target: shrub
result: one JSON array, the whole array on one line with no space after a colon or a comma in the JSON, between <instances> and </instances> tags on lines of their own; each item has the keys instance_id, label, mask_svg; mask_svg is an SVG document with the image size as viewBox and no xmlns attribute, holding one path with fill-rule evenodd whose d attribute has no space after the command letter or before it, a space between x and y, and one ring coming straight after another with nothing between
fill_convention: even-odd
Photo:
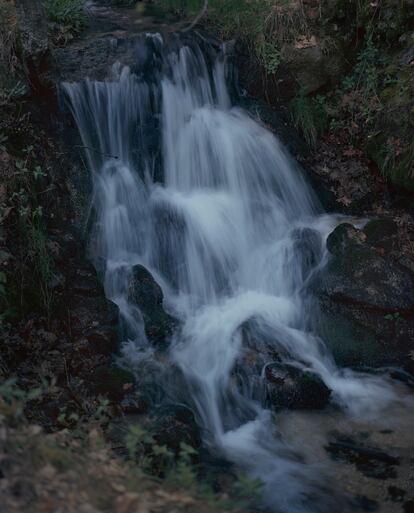
<instances>
[{"instance_id":1,"label":"shrub","mask_svg":"<svg viewBox=\"0 0 414 513\"><path fill-rule=\"evenodd\" d=\"M84 0L43 0L47 16L50 22L49 27L52 41L58 46L64 46L76 35L81 32L81 31L86 24L86 17L84 9Z\"/></svg>"},{"instance_id":2,"label":"shrub","mask_svg":"<svg viewBox=\"0 0 414 513\"><path fill-rule=\"evenodd\" d=\"M85 22L84 4L83 0L44 0L44 5L46 13L50 21L65 25L69 25L75 27L81 27Z\"/></svg>"},{"instance_id":3,"label":"shrub","mask_svg":"<svg viewBox=\"0 0 414 513\"><path fill-rule=\"evenodd\" d=\"M345 90L357 89L361 91L365 98L373 94L377 95L377 91L379 79L379 67L383 64L383 60L379 51L374 44L372 34L372 33L367 36L364 48L359 53L357 57L357 62L351 74L344 79L343 86Z\"/></svg>"},{"instance_id":4,"label":"shrub","mask_svg":"<svg viewBox=\"0 0 414 513\"><path fill-rule=\"evenodd\" d=\"M314 147L316 144L318 137L323 133L326 128L328 119L325 103L325 97L320 95L313 97L306 96L302 93L301 93L291 101L290 105L292 117L295 127L301 131L308 145Z\"/></svg>"}]
</instances>

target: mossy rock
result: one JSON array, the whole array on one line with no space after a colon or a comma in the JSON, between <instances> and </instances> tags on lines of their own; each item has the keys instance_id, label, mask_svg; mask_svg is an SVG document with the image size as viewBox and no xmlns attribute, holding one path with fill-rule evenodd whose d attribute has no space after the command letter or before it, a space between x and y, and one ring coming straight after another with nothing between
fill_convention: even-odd
<instances>
[{"instance_id":1,"label":"mossy rock","mask_svg":"<svg viewBox=\"0 0 414 513\"><path fill-rule=\"evenodd\" d=\"M366 326L361 325L352 319L352 313L343 308L343 306L325 302L320 317L316 320L315 330L322 338L332 354L337 365L344 367L360 368L365 367L378 367L395 362L397 355L394 347L388 347L381 343L375 333Z\"/></svg>"},{"instance_id":2,"label":"mossy rock","mask_svg":"<svg viewBox=\"0 0 414 513\"><path fill-rule=\"evenodd\" d=\"M97 368L96 368L93 374L92 379L97 392L101 394L106 395L113 399L121 399L125 394L128 388L128 385L133 385L135 381L134 375L130 372L122 368L114 366L110 367L102 366Z\"/></svg>"}]
</instances>

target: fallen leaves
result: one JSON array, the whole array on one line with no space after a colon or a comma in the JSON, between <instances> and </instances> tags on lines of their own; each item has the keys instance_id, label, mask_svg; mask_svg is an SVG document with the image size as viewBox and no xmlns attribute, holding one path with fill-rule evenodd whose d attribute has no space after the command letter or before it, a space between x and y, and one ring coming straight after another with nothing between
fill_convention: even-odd
<instances>
[{"instance_id":1,"label":"fallen leaves","mask_svg":"<svg viewBox=\"0 0 414 513\"><path fill-rule=\"evenodd\" d=\"M297 49L304 49L313 47L317 46L317 41L316 36L312 35L311 37L301 36L295 41L294 46Z\"/></svg>"}]
</instances>

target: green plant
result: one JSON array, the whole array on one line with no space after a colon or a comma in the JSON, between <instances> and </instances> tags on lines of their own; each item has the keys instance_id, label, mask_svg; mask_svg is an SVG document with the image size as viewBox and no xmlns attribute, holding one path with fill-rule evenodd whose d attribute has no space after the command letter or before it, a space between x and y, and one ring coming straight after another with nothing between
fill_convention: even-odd
<instances>
[{"instance_id":1,"label":"green plant","mask_svg":"<svg viewBox=\"0 0 414 513\"><path fill-rule=\"evenodd\" d=\"M383 317L387 320L396 320L400 318L400 316L399 312L396 312L392 314L387 314Z\"/></svg>"},{"instance_id":2,"label":"green plant","mask_svg":"<svg viewBox=\"0 0 414 513\"><path fill-rule=\"evenodd\" d=\"M318 137L323 133L327 126L328 118L325 104L326 102L325 97L321 95L317 95L316 97L310 97L301 93L291 101L290 108L294 126L301 131L308 145L314 147L316 144Z\"/></svg>"},{"instance_id":3,"label":"green plant","mask_svg":"<svg viewBox=\"0 0 414 513\"><path fill-rule=\"evenodd\" d=\"M144 429L140 425L136 424L137 425L130 426L125 437L125 444L128 454L129 458L132 460L142 457L145 451L145 446L153 444L154 440L152 436Z\"/></svg>"},{"instance_id":4,"label":"green plant","mask_svg":"<svg viewBox=\"0 0 414 513\"><path fill-rule=\"evenodd\" d=\"M83 29L86 24L86 17L84 7L84 0L43 0L47 16L50 22L50 31L52 40L56 46L65 46L77 34Z\"/></svg>"},{"instance_id":5,"label":"green plant","mask_svg":"<svg viewBox=\"0 0 414 513\"><path fill-rule=\"evenodd\" d=\"M345 78L342 85L343 89L347 91L354 89L360 90L365 99L372 95L377 95L377 91L379 83L379 69L383 61L383 59L378 49L373 42L373 36L372 33L367 36L364 47L358 54L356 64L353 69L352 73Z\"/></svg>"},{"instance_id":6,"label":"green plant","mask_svg":"<svg viewBox=\"0 0 414 513\"><path fill-rule=\"evenodd\" d=\"M233 492L235 496L240 507L247 507L257 500L259 497L263 484L260 480L253 480L242 474L238 474L237 479L233 485Z\"/></svg>"},{"instance_id":7,"label":"green plant","mask_svg":"<svg viewBox=\"0 0 414 513\"><path fill-rule=\"evenodd\" d=\"M24 313L28 308L39 307L50 318L51 312L54 302L54 295L52 283L55 276L53 262L48 245L45 228L43 208L41 200L46 190L44 186L47 173L38 165L33 145L29 145L20 151L20 157L14 161L14 172L11 168L8 184L8 195L0 205L1 217L14 225L14 230L18 229L16 263L16 272L8 287L8 292L6 298L6 306L10 308L18 305L20 312Z\"/></svg>"},{"instance_id":8,"label":"green plant","mask_svg":"<svg viewBox=\"0 0 414 513\"><path fill-rule=\"evenodd\" d=\"M22 418L24 409L27 403L32 400L36 399L42 395L43 391L42 387L34 388L28 391L24 390L18 386L16 378L11 378L0 384L0 412L9 417L15 418L18 420Z\"/></svg>"},{"instance_id":9,"label":"green plant","mask_svg":"<svg viewBox=\"0 0 414 513\"><path fill-rule=\"evenodd\" d=\"M266 73L271 74L275 74L281 62L281 53L278 46L275 42L268 42L264 41L256 47L256 53L260 61L265 69Z\"/></svg>"},{"instance_id":10,"label":"green plant","mask_svg":"<svg viewBox=\"0 0 414 513\"><path fill-rule=\"evenodd\" d=\"M46 13L50 21L66 25L77 26L82 26L85 22L84 1L82 0L43 0Z\"/></svg>"},{"instance_id":11,"label":"green plant","mask_svg":"<svg viewBox=\"0 0 414 513\"><path fill-rule=\"evenodd\" d=\"M197 467L193 463L193 458L198 454L196 450L188 444L181 442L180 445L180 449L178 459L174 467L170 471L167 476L167 482L170 484L183 487L189 489L197 487Z\"/></svg>"},{"instance_id":12,"label":"green plant","mask_svg":"<svg viewBox=\"0 0 414 513\"><path fill-rule=\"evenodd\" d=\"M110 406L110 402L108 399L100 398L96 410L93 415L94 419L100 423L104 422L110 418L110 414L109 410Z\"/></svg>"}]
</instances>

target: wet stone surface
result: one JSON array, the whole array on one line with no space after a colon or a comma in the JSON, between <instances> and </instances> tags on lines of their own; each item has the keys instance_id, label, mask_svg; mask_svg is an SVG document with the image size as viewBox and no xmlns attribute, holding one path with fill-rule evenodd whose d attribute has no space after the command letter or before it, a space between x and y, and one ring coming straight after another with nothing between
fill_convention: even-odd
<instances>
[{"instance_id":1,"label":"wet stone surface","mask_svg":"<svg viewBox=\"0 0 414 513\"><path fill-rule=\"evenodd\" d=\"M317 375L311 372L301 370L291 365L278 363L274 363L266 366L265 370L267 397L270 406L276 410L287 408L290 409L316 409L323 408L329 401L331 393L329 389Z\"/></svg>"}]
</instances>

